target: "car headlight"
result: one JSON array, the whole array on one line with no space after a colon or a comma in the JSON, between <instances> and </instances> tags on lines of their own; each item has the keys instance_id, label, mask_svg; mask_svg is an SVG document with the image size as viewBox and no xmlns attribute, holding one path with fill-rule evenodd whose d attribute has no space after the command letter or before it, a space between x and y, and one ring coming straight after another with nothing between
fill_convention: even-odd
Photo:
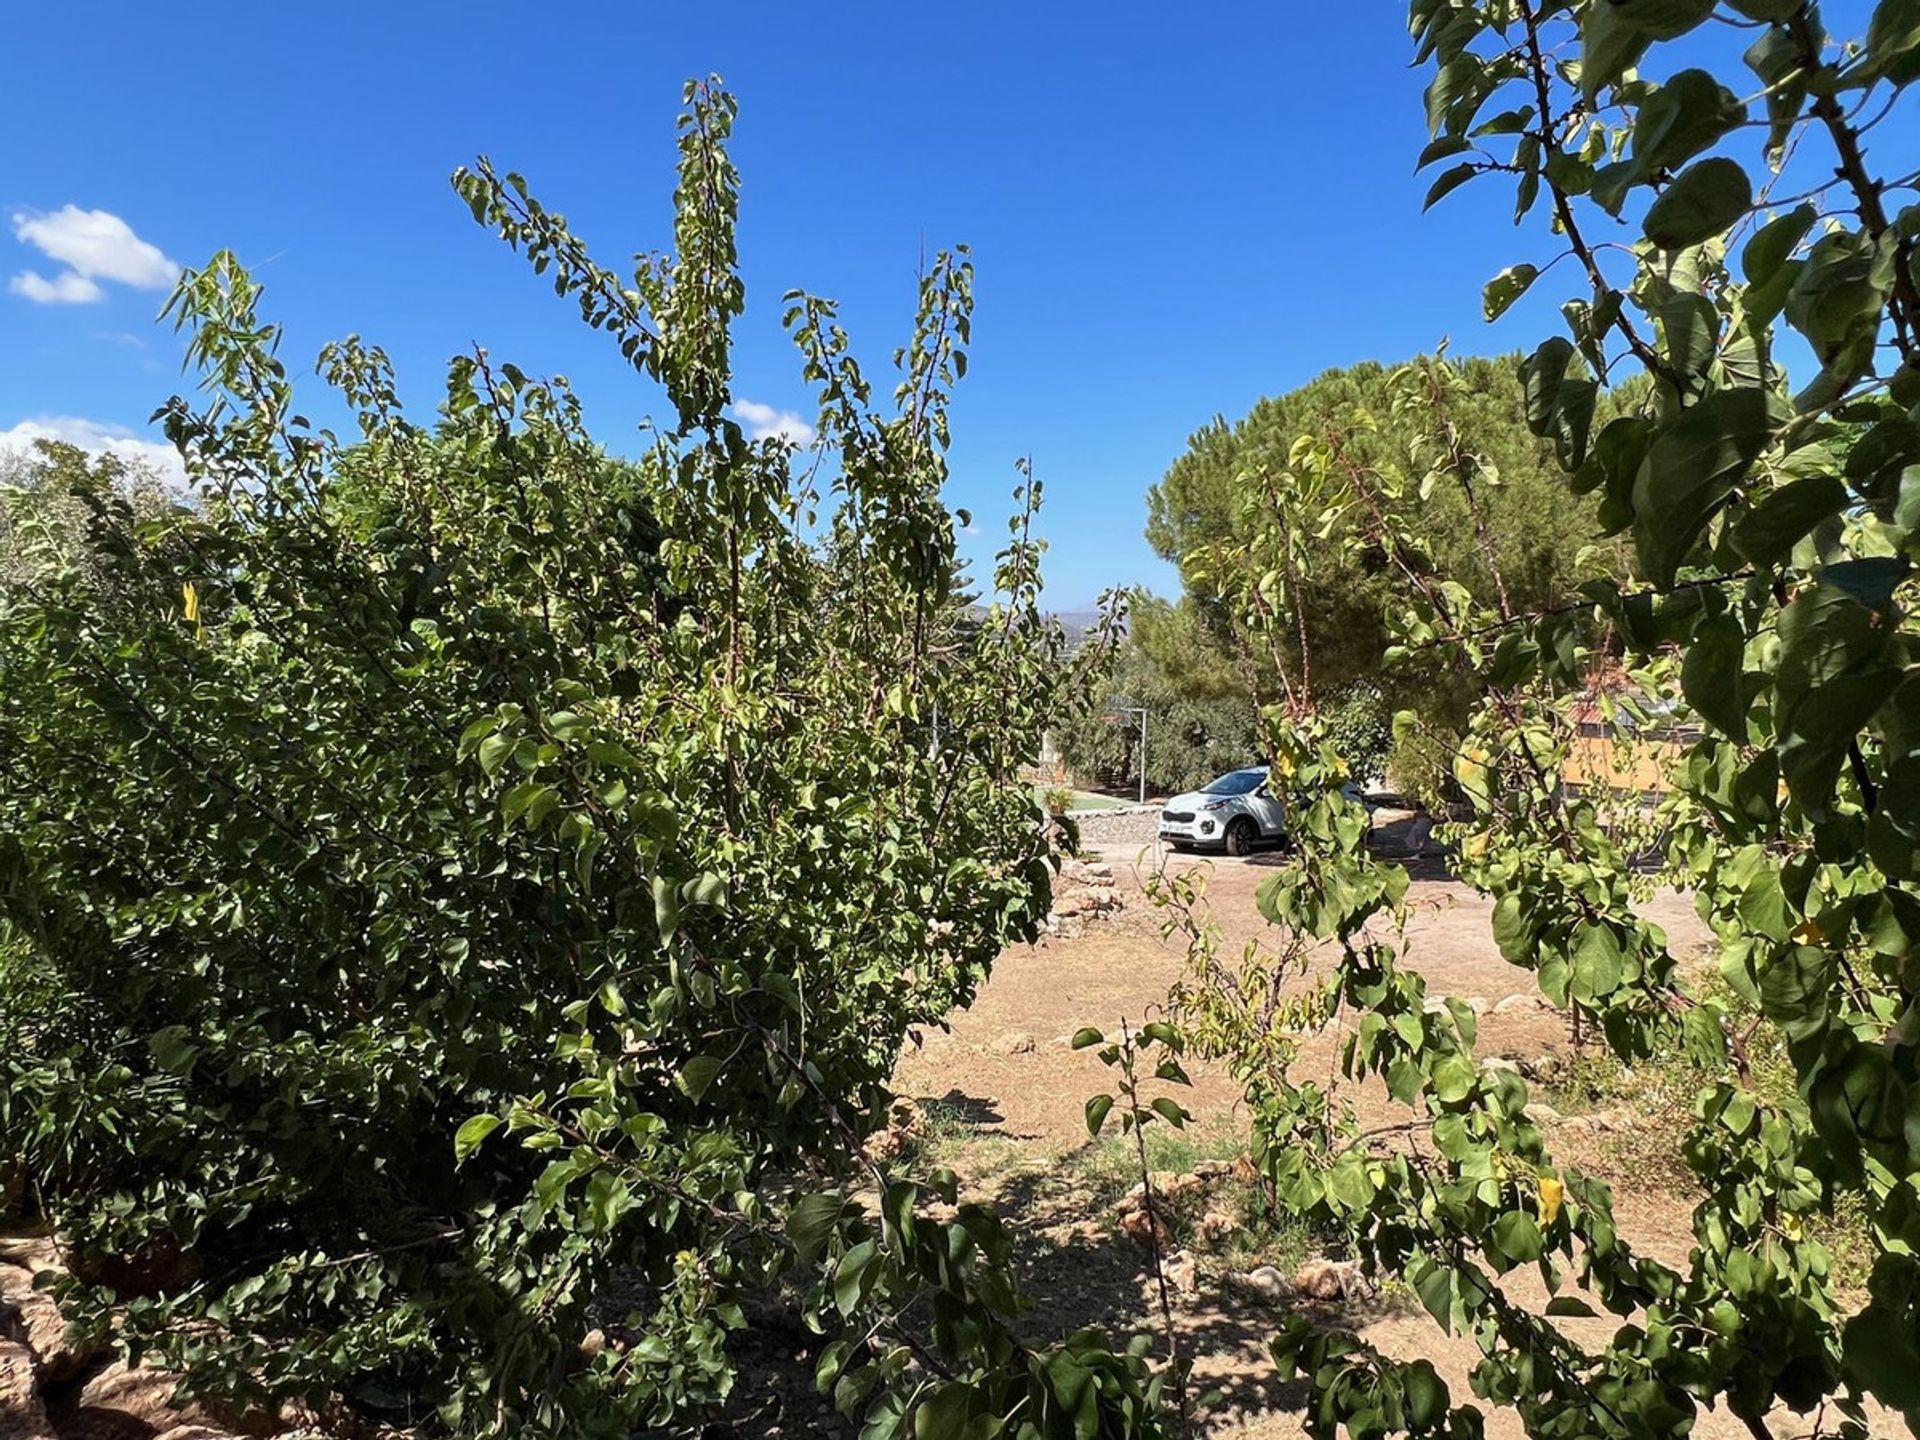
<instances>
[{"instance_id":1,"label":"car headlight","mask_svg":"<svg viewBox=\"0 0 1920 1440\"><path fill-rule=\"evenodd\" d=\"M1229 799L1220 799L1204 803L1201 808L1208 812L1215 812L1229 807L1233 802Z\"/></svg>"}]
</instances>

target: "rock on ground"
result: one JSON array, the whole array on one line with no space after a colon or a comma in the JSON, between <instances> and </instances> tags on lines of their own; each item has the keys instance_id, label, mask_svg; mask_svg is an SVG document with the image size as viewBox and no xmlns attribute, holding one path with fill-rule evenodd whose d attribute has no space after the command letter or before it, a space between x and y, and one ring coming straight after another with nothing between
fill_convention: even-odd
<instances>
[{"instance_id":1,"label":"rock on ground","mask_svg":"<svg viewBox=\"0 0 1920 1440\"><path fill-rule=\"evenodd\" d=\"M1155 843L1158 835L1158 808L1140 810L1091 812L1074 817L1084 846L1132 845L1144 847Z\"/></svg>"},{"instance_id":2,"label":"rock on ground","mask_svg":"<svg viewBox=\"0 0 1920 1440\"><path fill-rule=\"evenodd\" d=\"M65 1269L52 1241L37 1236L0 1236L0 1440L234 1440L233 1432L216 1416L197 1405L174 1406L172 1396L178 1378L160 1370L128 1367L124 1361L102 1364L104 1348L74 1343L53 1296L35 1287L35 1274Z\"/></svg>"},{"instance_id":3,"label":"rock on ground","mask_svg":"<svg viewBox=\"0 0 1920 1440\"><path fill-rule=\"evenodd\" d=\"M18 1266L0 1263L0 1335L25 1345L36 1356L42 1383L53 1384L75 1377L98 1352L72 1343L68 1340L66 1323L51 1295L35 1288L33 1273Z\"/></svg>"},{"instance_id":4,"label":"rock on ground","mask_svg":"<svg viewBox=\"0 0 1920 1440\"><path fill-rule=\"evenodd\" d=\"M1194 1295L1198 1289L1198 1266L1193 1258L1182 1252L1167 1257L1162 1265L1162 1271L1171 1290L1180 1295Z\"/></svg>"},{"instance_id":5,"label":"rock on ground","mask_svg":"<svg viewBox=\"0 0 1920 1440\"><path fill-rule=\"evenodd\" d=\"M1290 1288L1287 1281L1276 1268L1270 1265L1262 1265L1250 1271L1233 1276L1232 1281L1235 1286L1258 1299L1275 1304L1285 1301L1290 1296Z\"/></svg>"},{"instance_id":6,"label":"rock on ground","mask_svg":"<svg viewBox=\"0 0 1920 1440\"><path fill-rule=\"evenodd\" d=\"M33 1353L23 1344L13 1341L0 1341L0 1440L53 1440L53 1434L40 1394Z\"/></svg>"},{"instance_id":7,"label":"rock on ground","mask_svg":"<svg viewBox=\"0 0 1920 1440\"><path fill-rule=\"evenodd\" d=\"M1495 1015L1505 1015L1517 1012L1528 1013L1550 1012L1555 1008L1542 996L1537 994L1515 993L1506 996L1493 1004L1490 1012Z\"/></svg>"},{"instance_id":8,"label":"rock on ground","mask_svg":"<svg viewBox=\"0 0 1920 1440\"><path fill-rule=\"evenodd\" d=\"M1316 1259L1303 1263L1291 1278L1290 1287L1294 1294L1311 1300L1330 1301L1368 1292L1373 1288L1359 1265L1352 1262L1340 1262Z\"/></svg>"}]
</instances>

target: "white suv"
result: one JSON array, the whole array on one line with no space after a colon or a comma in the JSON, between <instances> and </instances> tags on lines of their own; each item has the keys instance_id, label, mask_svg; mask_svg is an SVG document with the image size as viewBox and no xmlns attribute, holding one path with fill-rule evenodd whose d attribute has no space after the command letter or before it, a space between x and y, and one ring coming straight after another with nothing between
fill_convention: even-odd
<instances>
[{"instance_id":1,"label":"white suv","mask_svg":"<svg viewBox=\"0 0 1920 1440\"><path fill-rule=\"evenodd\" d=\"M1233 856L1247 856L1260 842L1275 843L1286 840L1285 803L1272 792L1269 770L1263 766L1237 770L1220 776L1198 791L1177 795L1167 802L1159 816L1158 837L1176 850L1218 848ZM1350 782L1344 789L1349 798L1365 803L1364 792L1358 784Z\"/></svg>"}]
</instances>

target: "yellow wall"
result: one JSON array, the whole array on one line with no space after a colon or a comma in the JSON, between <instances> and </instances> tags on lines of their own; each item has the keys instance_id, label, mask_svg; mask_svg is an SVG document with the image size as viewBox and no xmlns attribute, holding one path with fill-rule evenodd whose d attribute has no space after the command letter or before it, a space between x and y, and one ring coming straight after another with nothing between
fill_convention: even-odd
<instances>
[{"instance_id":1,"label":"yellow wall","mask_svg":"<svg viewBox=\"0 0 1920 1440\"><path fill-rule=\"evenodd\" d=\"M1584 786L1600 780L1614 790L1664 794L1672 789L1671 775L1686 744L1678 737L1640 739L1601 734L1580 733L1572 740L1562 777L1569 786Z\"/></svg>"}]
</instances>

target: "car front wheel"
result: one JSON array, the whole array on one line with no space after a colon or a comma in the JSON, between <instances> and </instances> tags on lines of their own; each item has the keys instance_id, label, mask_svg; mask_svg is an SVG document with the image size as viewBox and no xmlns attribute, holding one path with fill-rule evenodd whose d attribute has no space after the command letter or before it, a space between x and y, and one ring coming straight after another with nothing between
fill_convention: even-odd
<instances>
[{"instance_id":1,"label":"car front wheel","mask_svg":"<svg viewBox=\"0 0 1920 1440\"><path fill-rule=\"evenodd\" d=\"M1242 857L1252 853L1256 836L1255 828L1252 822L1244 817L1233 820L1225 830L1225 847L1228 854L1237 857Z\"/></svg>"}]
</instances>

